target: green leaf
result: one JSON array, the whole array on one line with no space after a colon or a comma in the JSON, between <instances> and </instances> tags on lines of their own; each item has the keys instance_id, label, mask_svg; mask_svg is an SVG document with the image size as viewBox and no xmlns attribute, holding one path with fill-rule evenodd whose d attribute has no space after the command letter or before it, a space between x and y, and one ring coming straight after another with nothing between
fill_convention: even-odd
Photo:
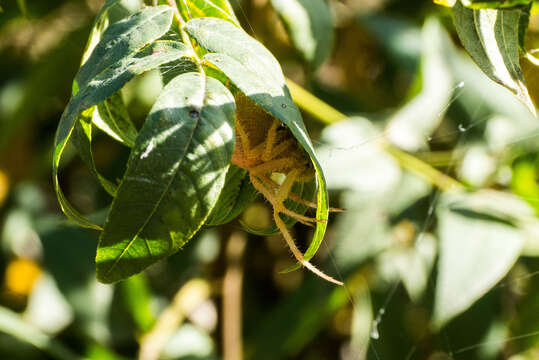
<instances>
[{"instance_id":1,"label":"green leaf","mask_svg":"<svg viewBox=\"0 0 539 360\"><path fill-rule=\"evenodd\" d=\"M94 163L91 147L92 135L92 124L99 124L111 136L132 147L137 134L135 128L130 119L120 94L116 92L101 103L84 111L76 124L73 139L77 149L83 160L89 165L92 172L100 182L103 187L110 195L114 196L116 192L116 186L99 174ZM129 71L137 72L149 65L145 62L154 63L151 67L156 67L171 60L188 54L186 47L182 43L170 41L156 41L139 53L122 60L118 70L113 70L119 72L128 79L134 76ZM110 68L94 79L114 79L115 75L108 77ZM154 55L160 56L155 64ZM125 71L125 67L131 67L131 70Z\"/></svg>"},{"instance_id":2,"label":"green leaf","mask_svg":"<svg viewBox=\"0 0 539 360\"><path fill-rule=\"evenodd\" d=\"M179 76L167 84L152 109L138 137L128 162L127 169L114 200L99 242L96 259L98 280L107 283L119 281L142 270L153 263L177 251L200 229L215 206L222 191L234 148L234 135L233 131L235 104L232 95L220 82L197 73L187 73Z\"/></svg>"},{"instance_id":3,"label":"green leaf","mask_svg":"<svg viewBox=\"0 0 539 360\"><path fill-rule=\"evenodd\" d=\"M506 9L525 6L532 4L532 0L460 0L463 5L470 8L475 9L483 9L487 8L498 9Z\"/></svg>"},{"instance_id":4,"label":"green leaf","mask_svg":"<svg viewBox=\"0 0 539 360\"><path fill-rule=\"evenodd\" d=\"M489 190L485 190L472 194L447 193L443 195L437 210L439 224L438 233L440 241L440 254L433 320L436 327L440 328L453 318L467 309L477 300L484 295L501 279L506 275L518 258L523 247L526 234L515 223L518 217L528 217L534 210L512 195Z\"/></svg>"},{"instance_id":5,"label":"green leaf","mask_svg":"<svg viewBox=\"0 0 539 360\"><path fill-rule=\"evenodd\" d=\"M93 84L96 77L102 73L111 72L117 67L122 65L121 60L130 55L135 53L143 47L165 34L168 30L172 22L172 9L167 6L160 6L146 8L128 18L113 24L105 32L101 40L93 50L91 54L78 73L76 79L79 89L82 89L89 86L90 80Z\"/></svg>"},{"instance_id":6,"label":"green leaf","mask_svg":"<svg viewBox=\"0 0 539 360\"><path fill-rule=\"evenodd\" d=\"M219 18L230 22L239 27L240 25L234 12L233 9L228 0L183 0L177 2L183 18L189 20L194 18L209 17Z\"/></svg>"},{"instance_id":7,"label":"green leaf","mask_svg":"<svg viewBox=\"0 0 539 360\"><path fill-rule=\"evenodd\" d=\"M218 201L207 221L205 225L214 226L225 224L236 218L240 213L244 211L246 207L254 201L259 194L249 181L247 175L247 171L232 164L229 169L225 180L225 184Z\"/></svg>"},{"instance_id":8,"label":"green leaf","mask_svg":"<svg viewBox=\"0 0 539 360\"><path fill-rule=\"evenodd\" d=\"M297 106L292 100L279 64L273 56L265 47L242 30L223 20L211 18L201 18L191 20L186 24L185 29L197 42L201 46L210 53L204 56L203 61L220 69L231 81L238 88L253 101L285 124L308 154L316 170L318 185L316 219L321 220L317 224L313 239L304 256L307 260L311 259L318 249L323 239L327 227L328 211L328 195L325 182L325 178Z\"/></svg>"},{"instance_id":9,"label":"green leaf","mask_svg":"<svg viewBox=\"0 0 539 360\"><path fill-rule=\"evenodd\" d=\"M519 48L521 52L526 53L525 44L525 39L530 20L531 11L533 3L531 1L528 6L524 7L521 8L522 14L519 21Z\"/></svg>"},{"instance_id":10,"label":"green leaf","mask_svg":"<svg viewBox=\"0 0 539 360\"><path fill-rule=\"evenodd\" d=\"M82 113L75 125L75 128L72 135L73 144L74 144L84 162L89 166L92 173L99 181L102 186L111 196L115 195L117 188L115 184L111 182L100 174L97 169L94 162L91 146L92 138L92 115L95 111L95 106Z\"/></svg>"},{"instance_id":11,"label":"green leaf","mask_svg":"<svg viewBox=\"0 0 539 360\"><path fill-rule=\"evenodd\" d=\"M453 13L456 29L462 44L483 72L494 81L504 86L515 94L519 100L526 105L532 114L536 115L536 110L528 93L522 74L519 62L519 25L523 10L519 9L507 10L485 9L475 10L466 8L458 1L453 8Z\"/></svg>"},{"instance_id":12,"label":"green leaf","mask_svg":"<svg viewBox=\"0 0 539 360\"><path fill-rule=\"evenodd\" d=\"M321 64L329 55L332 49L334 32L333 31L333 21L331 12L325 0L272 0L272 5L279 14L294 45L305 59L312 65L313 69L318 68Z\"/></svg>"},{"instance_id":13,"label":"green leaf","mask_svg":"<svg viewBox=\"0 0 539 360\"><path fill-rule=\"evenodd\" d=\"M86 61L95 47L101 39L105 31L112 23L117 22L127 17L132 15L141 9L144 4L142 0L107 0L97 15L91 30L84 53L82 57L82 64Z\"/></svg>"},{"instance_id":14,"label":"green leaf","mask_svg":"<svg viewBox=\"0 0 539 360\"><path fill-rule=\"evenodd\" d=\"M126 310L128 310L137 328L142 333L148 333L154 325L156 320L152 312L151 304L152 296L150 285L144 274L139 274L141 275L131 277L126 281L121 284L121 289Z\"/></svg>"},{"instance_id":15,"label":"green leaf","mask_svg":"<svg viewBox=\"0 0 539 360\"><path fill-rule=\"evenodd\" d=\"M455 87L448 62L454 50L452 42L440 22L434 18L427 18L422 30L422 50L420 78L422 83L420 93L393 115L389 121L386 131L391 142L404 149L413 152L427 148L427 139L439 126L449 105Z\"/></svg>"},{"instance_id":16,"label":"green leaf","mask_svg":"<svg viewBox=\"0 0 539 360\"><path fill-rule=\"evenodd\" d=\"M92 119L92 123L101 130L124 145L129 147L133 147L137 134L137 130L131 120L125 104L123 100L120 92L116 92L104 101L97 105L97 111L94 111Z\"/></svg>"},{"instance_id":17,"label":"green leaf","mask_svg":"<svg viewBox=\"0 0 539 360\"><path fill-rule=\"evenodd\" d=\"M158 42L141 50L141 49L165 34L172 22L172 11L166 6L148 8L124 20L114 24L108 29L88 60L83 66L77 76L78 92L71 99L60 120L56 134L53 158L53 177L56 193L62 209L69 218L81 226L100 230L99 226L87 220L70 205L61 190L58 177L58 169L62 153L73 132L77 118L81 112L103 101L116 92L136 75L155 68L160 65L188 55L185 46L181 43L169 41Z\"/></svg>"}]
</instances>

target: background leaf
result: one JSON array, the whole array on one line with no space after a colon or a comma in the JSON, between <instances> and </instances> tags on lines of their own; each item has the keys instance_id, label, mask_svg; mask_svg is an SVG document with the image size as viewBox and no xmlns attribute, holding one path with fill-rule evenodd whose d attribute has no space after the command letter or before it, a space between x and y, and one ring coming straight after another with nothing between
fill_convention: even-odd
<instances>
[{"instance_id":1,"label":"background leaf","mask_svg":"<svg viewBox=\"0 0 539 360\"><path fill-rule=\"evenodd\" d=\"M506 275L519 256L525 241L525 233L510 221L510 217L521 215L532 210L523 203L509 196L491 191L485 191L474 194L445 194L437 210L439 222L440 254L433 321L437 327L443 326L450 320L468 308Z\"/></svg>"},{"instance_id":2,"label":"background leaf","mask_svg":"<svg viewBox=\"0 0 539 360\"><path fill-rule=\"evenodd\" d=\"M404 149L414 152L427 147L428 139L440 124L446 111L454 89L454 81L449 66L449 60L454 49L451 41L439 21L431 17L424 24L422 34L422 50L420 76L422 84L420 93L396 112L390 119L387 128L388 137L391 142Z\"/></svg>"},{"instance_id":3,"label":"background leaf","mask_svg":"<svg viewBox=\"0 0 539 360\"><path fill-rule=\"evenodd\" d=\"M279 14L284 23L288 33L294 45L299 51L305 60L310 63L313 69L318 68L327 58L332 50L333 40L333 21L331 12L325 0L272 0L272 5Z\"/></svg>"}]
</instances>

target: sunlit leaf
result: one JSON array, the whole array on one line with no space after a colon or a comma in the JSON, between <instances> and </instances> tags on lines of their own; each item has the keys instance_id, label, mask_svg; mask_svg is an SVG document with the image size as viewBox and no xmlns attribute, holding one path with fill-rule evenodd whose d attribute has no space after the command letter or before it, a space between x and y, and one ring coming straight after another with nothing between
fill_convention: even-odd
<instances>
[{"instance_id":1,"label":"sunlit leaf","mask_svg":"<svg viewBox=\"0 0 539 360\"><path fill-rule=\"evenodd\" d=\"M101 130L113 138L126 146L131 147L133 146L137 135L137 131L130 118L120 92L116 92L104 101L97 105L97 110L93 112L92 123Z\"/></svg>"},{"instance_id":2,"label":"sunlit leaf","mask_svg":"<svg viewBox=\"0 0 539 360\"><path fill-rule=\"evenodd\" d=\"M329 55L332 49L333 39L333 21L331 12L325 0L272 0L272 5L279 14L294 45L300 52L303 57L316 69Z\"/></svg>"},{"instance_id":3,"label":"sunlit leaf","mask_svg":"<svg viewBox=\"0 0 539 360\"><path fill-rule=\"evenodd\" d=\"M185 47L182 43L165 42L164 46L168 47L167 51L162 52L158 45L158 51L154 52L154 48L150 47L140 51L144 47L164 34L170 26L172 21L172 12L169 7L163 7L148 8L130 17L111 26L105 34L77 75L78 92L71 99L60 120L55 140L53 159L53 177L56 193L62 209L70 219L82 226L97 229L101 228L86 219L66 200L59 184L58 168L62 154L74 128L76 120L81 112L103 101L117 91L136 75L155 68L164 63L186 56Z\"/></svg>"},{"instance_id":4,"label":"sunlit leaf","mask_svg":"<svg viewBox=\"0 0 539 360\"><path fill-rule=\"evenodd\" d=\"M219 18L230 22L239 27L240 25L228 0L184 0L180 1L177 1L181 13L184 19L190 19L204 17L210 17Z\"/></svg>"},{"instance_id":5,"label":"sunlit leaf","mask_svg":"<svg viewBox=\"0 0 539 360\"><path fill-rule=\"evenodd\" d=\"M455 5L456 1L460 1L458 0L433 0L433 2L439 5L445 6L447 7L451 7Z\"/></svg>"},{"instance_id":6,"label":"sunlit leaf","mask_svg":"<svg viewBox=\"0 0 539 360\"><path fill-rule=\"evenodd\" d=\"M280 120L290 129L292 133L311 158L317 174L318 187L316 216L318 220L312 242L304 256L307 260L312 258L318 249L323 239L327 227L328 209L328 196L322 169L317 159L311 142L297 106L292 100L279 63L265 47L242 30L223 20L210 18L192 19L185 27L186 31L205 49L210 52L203 57L204 62L218 68L246 95L258 105Z\"/></svg>"},{"instance_id":7,"label":"sunlit leaf","mask_svg":"<svg viewBox=\"0 0 539 360\"><path fill-rule=\"evenodd\" d=\"M453 8L453 13L455 24L459 37L467 51L485 74L494 81L504 86L515 94L529 109L535 115L536 111L524 82L519 62L519 25L523 10L519 9L506 10L486 9L473 10L465 7L458 1Z\"/></svg>"},{"instance_id":8,"label":"sunlit leaf","mask_svg":"<svg viewBox=\"0 0 539 360\"><path fill-rule=\"evenodd\" d=\"M501 9L505 9L526 6L533 2L530 0L460 0L464 6L475 9L483 9L488 8Z\"/></svg>"},{"instance_id":9,"label":"sunlit leaf","mask_svg":"<svg viewBox=\"0 0 539 360\"><path fill-rule=\"evenodd\" d=\"M94 162L91 146L93 134L92 123L92 115L95 110L95 106L82 113L75 125L72 135L72 141L82 159L89 166L92 173L97 178L101 185L111 196L115 195L117 186L99 173Z\"/></svg>"},{"instance_id":10,"label":"sunlit leaf","mask_svg":"<svg viewBox=\"0 0 539 360\"><path fill-rule=\"evenodd\" d=\"M141 9L144 4L142 0L107 0L103 5L96 17L90 33L86 47L82 57L82 64L86 61L95 47L101 39L105 31L111 24L119 21L135 13Z\"/></svg>"},{"instance_id":11,"label":"sunlit leaf","mask_svg":"<svg viewBox=\"0 0 539 360\"><path fill-rule=\"evenodd\" d=\"M96 259L98 280L109 283L121 280L142 270L153 263L179 250L202 226L216 204L222 190L234 147L233 127L235 108L234 99L228 90L216 80L197 73L188 73L179 76L167 84L153 107L140 132L128 162L127 168L108 216L99 242Z\"/></svg>"}]
</instances>

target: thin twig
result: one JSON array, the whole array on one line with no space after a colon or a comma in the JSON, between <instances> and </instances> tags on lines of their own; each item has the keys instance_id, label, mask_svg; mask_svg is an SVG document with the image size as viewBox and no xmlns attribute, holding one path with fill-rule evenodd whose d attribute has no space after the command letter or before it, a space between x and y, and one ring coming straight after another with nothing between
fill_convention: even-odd
<instances>
[{"instance_id":1,"label":"thin twig","mask_svg":"<svg viewBox=\"0 0 539 360\"><path fill-rule=\"evenodd\" d=\"M243 269L242 260L246 245L246 234L243 232L234 232L230 237L227 245L226 252L227 268L224 276L223 287L223 319L222 323L223 343L223 360L242 360L242 329L241 325L242 321L242 301Z\"/></svg>"},{"instance_id":2,"label":"thin twig","mask_svg":"<svg viewBox=\"0 0 539 360\"><path fill-rule=\"evenodd\" d=\"M462 190L466 187L456 180L410 154L405 152L386 142L381 141L382 146L387 152L396 159L402 168L420 177L444 191L451 190ZM323 123L330 125L346 119L348 117L312 94L288 78L287 83L294 101L296 102L299 107Z\"/></svg>"},{"instance_id":3,"label":"thin twig","mask_svg":"<svg viewBox=\"0 0 539 360\"><path fill-rule=\"evenodd\" d=\"M171 336L184 320L186 316L196 309L200 304L209 298L210 294L210 286L206 281L199 279L193 279L188 282L177 292L169 306L162 312L152 330L142 337L138 360L158 360L162 350L169 340Z\"/></svg>"}]
</instances>

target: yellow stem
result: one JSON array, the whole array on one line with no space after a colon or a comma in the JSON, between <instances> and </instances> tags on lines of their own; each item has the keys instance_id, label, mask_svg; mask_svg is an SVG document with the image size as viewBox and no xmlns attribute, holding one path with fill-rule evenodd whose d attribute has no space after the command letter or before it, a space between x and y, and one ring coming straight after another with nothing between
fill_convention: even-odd
<instances>
[{"instance_id":1,"label":"yellow stem","mask_svg":"<svg viewBox=\"0 0 539 360\"><path fill-rule=\"evenodd\" d=\"M402 168L420 177L435 186L444 191L451 190L461 190L466 189L464 185L421 160L406 152L401 150L386 142L381 142L382 146L389 154L395 158ZM300 108L311 115L318 120L325 124L334 124L347 118L347 116L315 96L288 78L287 83L293 99Z\"/></svg>"}]
</instances>

